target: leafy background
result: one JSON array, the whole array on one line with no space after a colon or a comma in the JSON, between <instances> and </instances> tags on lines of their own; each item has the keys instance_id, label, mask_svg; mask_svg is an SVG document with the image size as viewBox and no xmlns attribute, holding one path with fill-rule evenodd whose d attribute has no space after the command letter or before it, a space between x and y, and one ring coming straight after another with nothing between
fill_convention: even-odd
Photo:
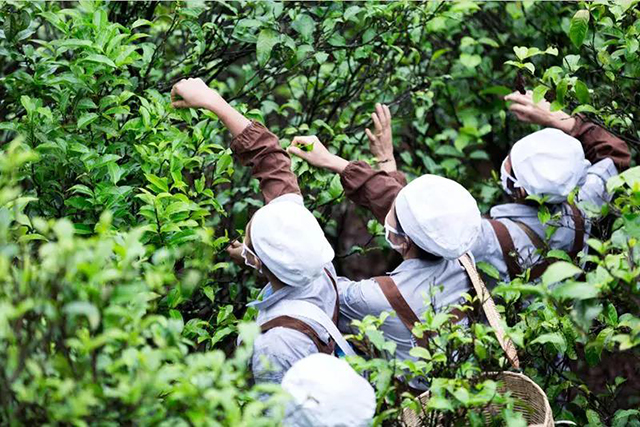
<instances>
[{"instance_id":1,"label":"leafy background","mask_svg":"<svg viewBox=\"0 0 640 427\"><path fill-rule=\"evenodd\" d=\"M262 205L255 180L232 160L226 132L215 116L203 111L177 111L170 108L168 91L180 77L201 77L248 116L263 121L287 144L294 134L316 134L344 158L370 160L364 131L376 101L391 105L398 165L410 177L432 172L458 180L473 192L484 211L503 197L494 174L512 142L535 129L508 116L501 96L524 87L566 111L584 114L626 140L635 153L638 146L640 10L636 1L554 2L294 3L266 2L0 2L0 142L3 154L0 166L0 419L5 423L99 423L256 425L276 423L280 411L266 412L283 399L276 387L250 385L246 362L256 329L244 304L256 295L261 279L229 264L223 250L228 241L239 236L253 211ZM633 169L609 183L616 199L604 209L609 218L590 241L590 254L578 267L560 259L540 285L528 284L526 277L496 288L527 372L548 392L557 419L571 420L580 425L638 425L638 345L640 341L638 262L640 171ZM477 372L505 365L487 328L480 324L462 333L435 315L427 321L450 345L418 354L424 360L406 369L431 379L435 397L431 410L481 426L474 410L491 400L491 382L476 383ZM340 180L293 161L309 207L315 211L337 251L336 267L355 278L384 271L392 257L383 247L379 225L344 201ZM393 348L380 337L375 319L366 319L359 334L377 357L353 361L356 368L368 371L380 398L376 423L394 423L400 407L412 404L392 375L400 366L393 361ZM448 363L454 350L468 357L459 367ZM523 420L507 409L500 415L514 426ZM246 344L234 351L239 332Z\"/></svg>"}]
</instances>

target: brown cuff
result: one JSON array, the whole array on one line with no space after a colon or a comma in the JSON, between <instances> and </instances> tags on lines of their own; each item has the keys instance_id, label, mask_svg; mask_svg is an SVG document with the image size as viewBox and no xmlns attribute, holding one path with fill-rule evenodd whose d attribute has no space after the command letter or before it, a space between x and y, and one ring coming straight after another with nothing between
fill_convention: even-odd
<instances>
[{"instance_id":1,"label":"brown cuff","mask_svg":"<svg viewBox=\"0 0 640 427\"><path fill-rule=\"evenodd\" d=\"M374 170L365 161L356 161L350 162L340 175L342 184L345 191L345 195L355 203L370 210L382 224L398 193L403 187L396 178L384 171Z\"/></svg>"},{"instance_id":2,"label":"brown cuff","mask_svg":"<svg viewBox=\"0 0 640 427\"><path fill-rule=\"evenodd\" d=\"M407 180L405 174L397 170L395 171L389 172L389 175L396 180L399 184L403 186L403 187L407 185Z\"/></svg>"},{"instance_id":3,"label":"brown cuff","mask_svg":"<svg viewBox=\"0 0 640 427\"><path fill-rule=\"evenodd\" d=\"M570 134L570 135L579 140L584 148L585 156L592 164L594 164L606 158L610 158L614 163L619 172L623 171L630 166L631 154L625 141L615 136L604 128L592 122L587 121L583 116L575 116L576 122Z\"/></svg>"},{"instance_id":4,"label":"brown cuff","mask_svg":"<svg viewBox=\"0 0 640 427\"><path fill-rule=\"evenodd\" d=\"M371 169L373 172L373 169L370 165L363 161L351 161L340 174L341 182L342 180L343 187L347 186L351 183L358 179L362 173L363 169Z\"/></svg>"},{"instance_id":5,"label":"brown cuff","mask_svg":"<svg viewBox=\"0 0 640 427\"><path fill-rule=\"evenodd\" d=\"M268 129L260 123L252 120L249 125L247 125L241 133L233 138L230 144L230 148L234 153L239 154L243 153L251 149L256 140L265 132L268 132Z\"/></svg>"},{"instance_id":6,"label":"brown cuff","mask_svg":"<svg viewBox=\"0 0 640 427\"><path fill-rule=\"evenodd\" d=\"M575 121L574 125L569 133L569 135L575 138L579 138L578 137L582 132L582 126L584 125L584 121L583 117L579 115L574 115L576 116L572 116L575 120Z\"/></svg>"}]
</instances>

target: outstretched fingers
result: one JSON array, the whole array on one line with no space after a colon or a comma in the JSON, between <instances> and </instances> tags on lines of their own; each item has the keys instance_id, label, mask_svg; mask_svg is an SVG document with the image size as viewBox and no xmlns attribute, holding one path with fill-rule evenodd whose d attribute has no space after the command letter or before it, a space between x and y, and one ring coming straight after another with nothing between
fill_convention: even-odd
<instances>
[{"instance_id":1,"label":"outstretched fingers","mask_svg":"<svg viewBox=\"0 0 640 427\"><path fill-rule=\"evenodd\" d=\"M532 112L531 107L527 105L517 104L512 104L509 108L510 112L514 113L517 118L522 121L528 121L529 116Z\"/></svg>"},{"instance_id":2,"label":"outstretched fingers","mask_svg":"<svg viewBox=\"0 0 640 427\"><path fill-rule=\"evenodd\" d=\"M388 122L387 116L382 104L378 103L375 106L376 113L380 122L382 126L386 126Z\"/></svg>"},{"instance_id":3,"label":"outstretched fingers","mask_svg":"<svg viewBox=\"0 0 640 427\"><path fill-rule=\"evenodd\" d=\"M390 123L391 121L391 115L389 107L385 104L383 104L383 110L385 114L387 121L387 123Z\"/></svg>"},{"instance_id":4,"label":"outstretched fingers","mask_svg":"<svg viewBox=\"0 0 640 427\"><path fill-rule=\"evenodd\" d=\"M365 131L366 134L370 142L377 142L377 138L375 136L370 130L371 129L366 128Z\"/></svg>"},{"instance_id":5,"label":"outstretched fingers","mask_svg":"<svg viewBox=\"0 0 640 427\"><path fill-rule=\"evenodd\" d=\"M533 92L528 90L525 94L521 94L518 92L514 92L504 97L504 101L509 101L520 104L527 105L533 105L533 97L532 99Z\"/></svg>"},{"instance_id":6,"label":"outstretched fingers","mask_svg":"<svg viewBox=\"0 0 640 427\"><path fill-rule=\"evenodd\" d=\"M178 99L180 95L179 92L179 88L180 84L186 80L183 79L173 85L170 95L172 107L177 108L183 108L188 106L186 102L182 99Z\"/></svg>"},{"instance_id":7,"label":"outstretched fingers","mask_svg":"<svg viewBox=\"0 0 640 427\"><path fill-rule=\"evenodd\" d=\"M372 113L372 115L371 116L374 123L375 128L377 132L380 132L383 128L382 124L379 117L377 113Z\"/></svg>"},{"instance_id":8,"label":"outstretched fingers","mask_svg":"<svg viewBox=\"0 0 640 427\"><path fill-rule=\"evenodd\" d=\"M528 104L528 100L526 96L517 92L514 92L504 97L504 101L509 101L520 104Z\"/></svg>"}]
</instances>

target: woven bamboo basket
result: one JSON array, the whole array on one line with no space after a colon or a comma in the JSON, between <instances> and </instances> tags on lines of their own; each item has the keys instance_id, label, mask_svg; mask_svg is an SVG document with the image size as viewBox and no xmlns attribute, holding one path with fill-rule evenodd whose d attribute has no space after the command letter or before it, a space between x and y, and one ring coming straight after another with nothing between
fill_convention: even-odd
<instances>
[{"instance_id":1,"label":"woven bamboo basket","mask_svg":"<svg viewBox=\"0 0 640 427\"><path fill-rule=\"evenodd\" d=\"M546 395L542 389L533 381L525 375L518 373L505 371L500 373L495 376L495 381L499 382L498 392L503 393L510 392L512 396L516 401L514 407L515 411L522 414L530 427L553 427L554 423L550 406ZM419 414L408 408L403 411L402 420L405 426L410 427L415 427L422 426L425 414ZM487 421L501 410L500 406L496 404L491 404L481 410ZM419 396L420 401L424 406L429 401L429 393L428 391Z\"/></svg>"}]
</instances>

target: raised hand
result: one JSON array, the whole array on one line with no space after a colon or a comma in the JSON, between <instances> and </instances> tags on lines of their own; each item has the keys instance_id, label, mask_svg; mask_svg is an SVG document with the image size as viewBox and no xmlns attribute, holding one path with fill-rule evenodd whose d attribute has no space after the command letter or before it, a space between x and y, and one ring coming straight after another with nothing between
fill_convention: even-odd
<instances>
[{"instance_id":1,"label":"raised hand","mask_svg":"<svg viewBox=\"0 0 640 427\"><path fill-rule=\"evenodd\" d=\"M171 91L171 99L173 108L205 108L211 111L218 116L234 137L239 135L251 122L226 102L216 91L208 87L205 82L198 78L189 78L181 80L174 85Z\"/></svg>"},{"instance_id":2,"label":"raised hand","mask_svg":"<svg viewBox=\"0 0 640 427\"><path fill-rule=\"evenodd\" d=\"M550 102L543 99L536 103L533 102L533 95L532 91L527 91L524 95L517 92L509 94L504 99L513 103L507 108L521 121L559 129L569 134L575 123L575 118L562 111L551 112Z\"/></svg>"},{"instance_id":3,"label":"raised hand","mask_svg":"<svg viewBox=\"0 0 640 427\"><path fill-rule=\"evenodd\" d=\"M174 85L171 91L171 99L173 108L206 108L215 111L217 106L226 103L220 95L214 90L208 87L206 83L199 78L190 78L181 80Z\"/></svg>"},{"instance_id":4,"label":"raised hand","mask_svg":"<svg viewBox=\"0 0 640 427\"><path fill-rule=\"evenodd\" d=\"M296 136L287 150L290 154L294 154L316 167L330 170L337 173L341 173L349 163L340 157L329 152L316 136Z\"/></svg>"},{"instance_id":5,"label":"raised hand","mask_svg":"<svg viewBox=\"0 0 640 427\"><path fill-rule=\"evenodd\" d=\"M391 125L391 116L390 111L387 105L377 103L375 107L375 112L371 115L374 125L374 133L369 129L364 130L370 142L370 151L376 158L382 169L390 171L397 170L393 153L392 130Z\"/></svg>"},{"instance_id":6,"label":"raised hand","mask_svg":"<svg viewBox=\"0 0 640 427\"><path fill-rule=\"evenodd\" d=\"M245 264L244 260L242 256L242 243L237 240L233 240L226 249L226 251L234 263L240 266L244 266Z\"/></svg>"}]
</instances>

